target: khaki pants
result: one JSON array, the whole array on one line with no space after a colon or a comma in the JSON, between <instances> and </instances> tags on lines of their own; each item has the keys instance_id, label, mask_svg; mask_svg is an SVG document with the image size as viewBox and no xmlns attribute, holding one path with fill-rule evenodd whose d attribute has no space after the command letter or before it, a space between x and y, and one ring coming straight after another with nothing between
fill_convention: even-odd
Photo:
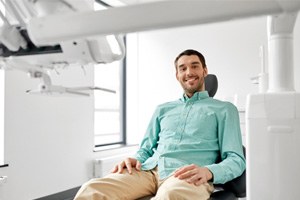
<instances>
[{"instance_id":1,"label":"khaki pants","mask_svg":"<svg viewBox=\"0 0 300 200\"><path fill-rule=\"evenodd\" d=\"M156 195L150 200L205 200L209 199L210 195L214 189L213 185L210 183L203 184L199 186L195 186L194 184L190 184L183 180L171 176L163 180L159 180L157 170L143 171L136 171L134 168L132 174L129 174L125 169L122 174L114 173L110 174L103 178L99 178L93 179L83 185L78 192L74 200L132 200L140 198L144 196L151 195Z\"/></svg>"}]
</instances>

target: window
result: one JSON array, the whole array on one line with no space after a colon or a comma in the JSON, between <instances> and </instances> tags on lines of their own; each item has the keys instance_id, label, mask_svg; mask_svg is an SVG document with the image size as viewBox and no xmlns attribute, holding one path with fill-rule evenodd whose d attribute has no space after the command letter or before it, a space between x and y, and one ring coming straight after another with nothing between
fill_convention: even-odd
<instances>
[{"instance_id":1,"label":"window","mask_svg":"<svg viewBox=\"0 0 300 200\"><path fill-rule=\"evenodd\" d=\"M117 93L111 93L103 91L94 91L94 96L95 105L94 120L95 146L101 146L111 144L124 144L125 140L123 123L124 117L123 119L124 102L122 101L124 93L123 94L121 85L125 86L121 83L123 74L122 70L123 66L123 61L117 61L110 64L102 64L95 66L94 77L95 86L115 90Z\"/></svg>"},{"instance_id":2,"label":"window","mask_svg":"<svg viewBox=\"0 0 300 200\"><path fill-rule=\"evenodd\" d=\"M109 64L101 64L95 65L94 72L94 83L96 87L104 88L117 91L114 94L109 92L96 90L94 93L94 105L95 109L94 114L94 143L96 147L108 145L117 145L126 143L125 124L125 83L125 61L116 61ZM102 1L96 1L95 6L96 10L106 9L109 5ZM113 53L114 51L114 47L112 43L111 46ZM109 36L107 36L109 41Z\"/></svg>"}]
</instances>

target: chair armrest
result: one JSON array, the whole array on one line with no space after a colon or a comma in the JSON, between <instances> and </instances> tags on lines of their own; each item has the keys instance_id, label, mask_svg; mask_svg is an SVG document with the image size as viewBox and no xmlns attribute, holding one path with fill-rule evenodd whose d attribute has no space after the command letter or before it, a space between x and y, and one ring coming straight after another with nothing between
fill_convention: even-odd
<instances>
[{"instance_id":1,"label":"chair armrest","mask_svg":"<svg viewBox=\"0 0 300 200\"><path fill-rule=\"evenodd\" d=\"M224 189L226 191L232 192L236 197L241 197L239 198L246 197L246 169L240 176L224 184L218 184L214 186L219 187L220 187ZM243 145L243 150L245 158L246 158L246 150L244 146Z\"/></svg>"},{"instance_id":2,"label":"chair armrest","mask_svg":"<svg viewBox=\"0 0 300 200\"><path fill-rule=\"evenodd\" d=\"M242 175L224 184L223 188L226 190L230 191L234 193L236 197L246 197L246 170L245 170Z\"/></svg>"}]
</instances>

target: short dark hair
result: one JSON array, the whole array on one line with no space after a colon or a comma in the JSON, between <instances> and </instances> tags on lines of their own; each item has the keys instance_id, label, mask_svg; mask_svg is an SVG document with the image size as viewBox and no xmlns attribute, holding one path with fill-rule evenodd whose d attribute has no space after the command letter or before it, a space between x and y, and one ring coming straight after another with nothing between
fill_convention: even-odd
<instances>
[{"instance_id":1,"label":"short dark hair","mask_svg":"<svg viewBox=\"0 0 300 200\"><path fill-rule=\"evenodd\" d=\"M199 52L195 50L191 49L188 49L184 51L179 54L176 58L174 62L176 69L177 67L177 62L179 59L181 57L186 55L187 56L195 55L198 56L199 59L203 67L206 68L206 66L205 57Z\"/></svg>"}]
</instances>

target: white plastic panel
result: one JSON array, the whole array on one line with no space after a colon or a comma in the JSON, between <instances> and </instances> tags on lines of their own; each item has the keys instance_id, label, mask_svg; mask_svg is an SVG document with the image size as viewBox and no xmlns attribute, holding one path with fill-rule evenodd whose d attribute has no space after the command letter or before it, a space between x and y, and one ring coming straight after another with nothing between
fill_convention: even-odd
<instances>
[{"instance_id":1,"label":"white plastic panel","mask_svg":"<svg viewBox=\"0 0 300 200\"><path fill-rule=\"evenodd\" d=\"M300 178L300 160L299 156L300 148L300 117L299 109L300 103L299 99L300 93L283 93L281 94L265 94L250 96L246 113L247 157L247 199L254 200L266 200L298 199L298 182ZM263 119L259 114L261 110L265 110L266 115ZM265 102L256 103L265 98ZM257 117L254 113L258 113Z\"/></svg>"}]
</instances>

